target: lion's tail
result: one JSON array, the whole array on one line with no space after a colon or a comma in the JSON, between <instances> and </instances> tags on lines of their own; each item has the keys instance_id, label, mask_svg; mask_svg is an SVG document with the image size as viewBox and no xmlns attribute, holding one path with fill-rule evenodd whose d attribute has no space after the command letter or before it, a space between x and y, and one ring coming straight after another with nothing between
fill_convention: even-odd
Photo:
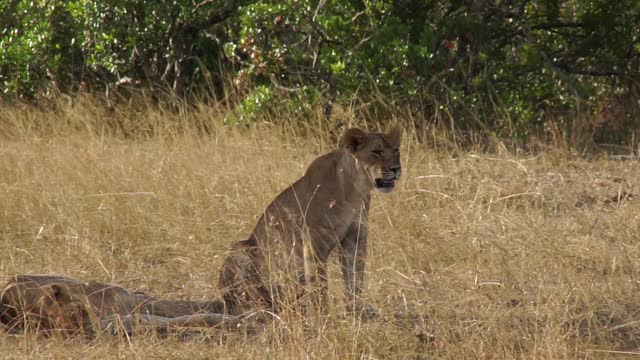
<instances>
[{"instance_id":1,"label":"lion's tail","mask_svg":"<svg viewBox=\"0 0 640 360\"><path fill-rule=\"evenodd\" d=\"M225 303L223 299L219 298L220 299L216 299L209 301L203 301L200 305L201 309L206 311L207 313L216 314L224 314L225 312Z\"/></svg>"}]
</instances>

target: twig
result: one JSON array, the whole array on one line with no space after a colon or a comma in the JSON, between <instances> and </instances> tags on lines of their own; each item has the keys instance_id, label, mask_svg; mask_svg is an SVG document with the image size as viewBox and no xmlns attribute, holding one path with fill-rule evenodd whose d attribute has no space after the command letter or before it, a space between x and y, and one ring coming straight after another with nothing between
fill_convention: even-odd
<instances>
[{"instance_id":1,"label":"twig","mask_svg":"<svg viewBox=\"0 0 640 360\"><path fill-rule=\"evenodd\" d=\"M586 349L586 352L603 353L617 354L634 355L640 355L640 352L626 351L605 350L593 349Z\"/></svg>"},{"instance_id":2,"label":"twig","mask_svg":"<svg viewBox=\"0 0 640 360\"><path fill-rule=\"evenodd\" d=\"M537 192L525 192L523 193L519 193L501 197L495 200L493 200L485 204L479 205L482 206L489 206L501 201L506 200L512 198L529 195L539 196L543 195L541 193Z\"/></svg>"},{"instance_id":3,"label":"twig","mask_svg":"<svg viewBox=\"0 0 640 360\"><path fill-rule=\"evenodd\" d=\"M89 194L84 196L87 197L93 197L112 196L119 196L124 195L131 196L142 195L153 196L156 194L153 192L115 192L111 193L103 193Z\"/></svg>"}]
</instances>

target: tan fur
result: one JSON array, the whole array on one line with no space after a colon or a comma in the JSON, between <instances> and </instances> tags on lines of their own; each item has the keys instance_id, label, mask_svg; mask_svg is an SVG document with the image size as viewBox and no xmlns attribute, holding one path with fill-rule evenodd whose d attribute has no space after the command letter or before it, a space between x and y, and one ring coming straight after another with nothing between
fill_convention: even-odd
<instances>
[{"instance_id":1,"label":"tan fur","mask_svg":"<svg viewBox=\"0 0 640 360\"><path fill-rule=\"evenodd\" d=\"M2 290L0 297L0 322L11 334L31 330L45 334L58 333L64 336L78 334L93 336L102 333L116 334L121 333L131 334L135 328L144 328L162 332L174 327L208 327L223 324L232 326L237 324L237 318L222 315L222 302L169 301L157 299L142 293L134 293L114 285L94 282L84 283L68 278L54 275L18 275L11 279Z\"/></svg>"},{"instance_id":2,"label":"tan fur","mask_svg":"<svg viewBox=\"0 0 640 360\"><path fill-rule=\"evenodd\" d=\"M297 299L305 293L301 284L321 286L306 286L319 291L321 304L326 303L326 261L333 249L338 247L341 256L342 270L349 302L358 311L362 304L358 299L362 289L367 243L368 214L371 191L375 188L384 192L390 192L400 175L400 147L401 130L396 128L387 133L367 133L358 129L349 129L344 135L341 148L321 156L312 162L303 176L274 199L267 207L249 238L234 244L221 270L220 283L228 314L237 314L260 306L277 310L280 305L291 299Z\"/></svg>"}]
</instances>

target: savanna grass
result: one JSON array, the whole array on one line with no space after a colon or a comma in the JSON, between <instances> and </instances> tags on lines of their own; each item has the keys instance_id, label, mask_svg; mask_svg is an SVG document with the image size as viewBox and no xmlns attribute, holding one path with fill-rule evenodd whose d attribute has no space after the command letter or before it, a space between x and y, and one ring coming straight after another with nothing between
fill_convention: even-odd
<instances>
[{"instance_id":1,"label":"savanna grass","mask_svg":"<svg viewBox=\"0 0 640 360\"><path fill-rule=\"evenodd\" d=\"M537 155L495 154L456 149L408 127L403 141L403 177L394 194L374 194L371 211L367 299L381 310L380 319L362 322L345 314L341 278L335 260L330 272L332 309L311 319L286 311L265 328L254 335L211 330L190 336L186 342L179 335L161 339L151 335L131 339L103 336L93 341L0 334L0 358L228 358L251 359L278 358L527 358L611 358L624 354L640 354L640 301L638 297L640 262L638 183L640 172L638 162L584 160L554 148ZM312 159L334 147L337 129L322 125L321 115L296 126L296 119L280 119L246 127L223 126L228 110L204 105L191 109L164 110L157 106L103 106L91 98L81 98L71 103L59 103L54 110L7 107L0 112L0 279L19 273L57 273L80 279L111 282L162 297L197 299L217 297L217 272L229 244L247 237L264 207L303 172Z\"/></svg>"}]
</instances>

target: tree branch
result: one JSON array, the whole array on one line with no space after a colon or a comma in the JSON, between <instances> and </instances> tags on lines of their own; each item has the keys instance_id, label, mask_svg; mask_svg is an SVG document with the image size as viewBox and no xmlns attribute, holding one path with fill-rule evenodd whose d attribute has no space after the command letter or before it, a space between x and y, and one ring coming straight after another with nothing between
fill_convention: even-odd
<instances>
[{"instance_id":1,"label":"tree branch","mask_svg":"<svg viewBox=\"0 0 640 360\"><path fill-rule=\"evenodd\" d=\"M532 30L550 30L562 28L581 28L585 26L583 23L575 22L551 22L553 23L548 23L533 25L529 27Z\"/></svg>"},{"instance_id":2,"label":"tree branch","mask_svg":"<svg viewBox=\"0 0 640 360\"><path fill-rule=\"evenodd\" d=\"M558 62L550 62L553 66L566 72L572 74L578 75L595 76L600 77L615 76L619 76L623 74L615 71L607 71L591 70L579 69L572 67L566 63Z\"/></svg>"},{"instance_id":3,"label":"tree branch","mask_svg":"<svg viewBox=\"0 0 640 360\"><path fill-rule=\"evenodd\" d=\"M317 23L313 18L305 14L303 14L303 16L310 24L313 31L319 36L321 40L327 43L336 45L342 47L342 43L336 40L329 38L327 34L324 31Z\"/></svg>"},{"instance_id":4,"label":"tree branch","mask_svg":"<svg viewBox=\"0 0 640 360\"><path fill-rule=\"evenodd\" d=\"M192 31L200 31L205 29L211 26L219 23L224 21L229 18L235 14L239 7L247 5L253 2L255 0L233 0L228 5L223 7L203 21L191 23L187 25L187 28ZM216 2L215 0L204 0L196 6L194 12L198 11L201 8Z\"/></svg>"}]
</instances>

